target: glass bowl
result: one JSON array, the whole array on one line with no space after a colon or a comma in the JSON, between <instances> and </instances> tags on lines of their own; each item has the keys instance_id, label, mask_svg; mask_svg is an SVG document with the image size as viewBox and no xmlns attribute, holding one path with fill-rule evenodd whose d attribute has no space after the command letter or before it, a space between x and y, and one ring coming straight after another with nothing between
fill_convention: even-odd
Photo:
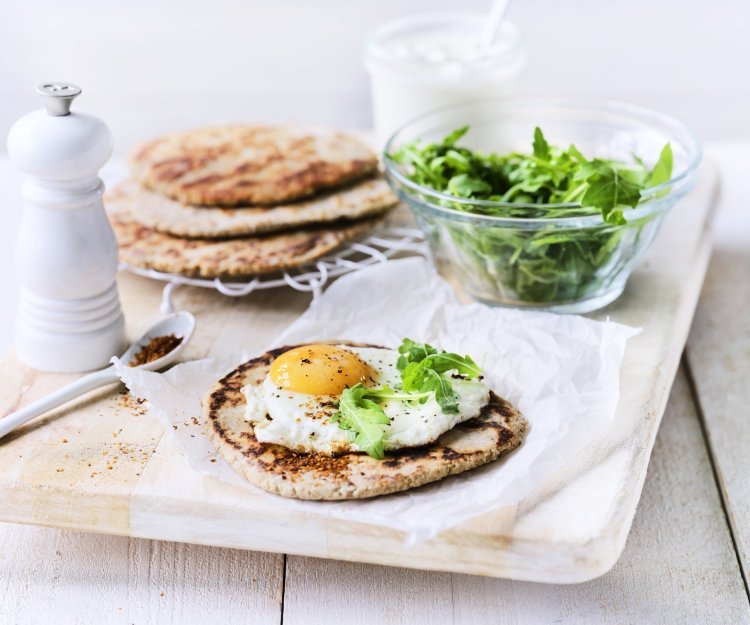
<instances>
[{"instance_id":1,"label":"glass bowl","mask_svg":"<svg viewBox=\"0 0 750 625\"><path fill-rule=\"evenodd\" d=\"M396 193L410 207L420 228L425 232L440 272L476 299L489 304L533 308L557 312L586 313L612 303L624 290L628 277L654 239L668 210L693 186L701 156L700 142L678 121L654 111L622 103L516 98L480 101L452 107L427 114L405 125L390 138L384 156L387 179ZM584 155L632 162L634 154L650 165L656 162L664 145L669 142L673 152L673 172L670 181L642 192L638 207L623 209L626 225L606 224L599 213L576 204L525 204L467 199L446 194L410 181L407 168L388 157L402 145L417 140L427 143L439 141L452 131L467 124L471 128L458 144L484 153L530 152L534 128L539 125L550 143L565 146L573 143Z\"/></svg>"}]
</instances>

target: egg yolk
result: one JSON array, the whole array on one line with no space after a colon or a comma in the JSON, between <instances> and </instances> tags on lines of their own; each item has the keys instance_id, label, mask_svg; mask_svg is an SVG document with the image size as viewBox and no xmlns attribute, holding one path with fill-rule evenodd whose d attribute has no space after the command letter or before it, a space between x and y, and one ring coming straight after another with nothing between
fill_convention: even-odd
<instances>
[{"instance_id":1,"label":"egg yolk","mask_svg":"<svg viewBox=\"0 0 750 625\"><path fill-rule=\"evenodd\" d=\"M270 373L271 380L281 388L294 392L318 395L338 395L347 388L372 378L372 369L353 352L335 346L322 344L314 344L296 348L282 354L272 362Z\"/></svg>"}]
</instances>

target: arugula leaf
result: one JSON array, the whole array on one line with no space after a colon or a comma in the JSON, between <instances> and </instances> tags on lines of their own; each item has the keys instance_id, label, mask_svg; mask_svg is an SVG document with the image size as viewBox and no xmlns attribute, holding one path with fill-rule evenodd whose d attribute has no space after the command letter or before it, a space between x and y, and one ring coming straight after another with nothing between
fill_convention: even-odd
<instances>
[{"instance_id":1,"label":"arugula leaf","mask_svg":"<svg viewBox=\"0 0 750 625\"><path fill-rule=\"evenodd\" d=\"M470 127L467 125L453 131L449 135L444 138L442 143L448 145L453 145L460 139L468 132Z\"/></svg>"},{"instance_id":2,"label":"arugula leaf","mask_svg":"<svg viewBox=\"0 0 750 625\"><path fill-rule=\"evenodd\" d=\"M431 394L431 389L419 392L399 392L387 386L375 389L366 388L361 383L343 391L339 403L338 410L331 418L342 429L352 431L354 435L353 443L362 451L373 457L381 460L384 456L385 427L390 423L390 419L378 402L390 401L401 401L405 402L418 401L423 402L427 400Z\"/></svg>"},{"instance_id":3,"label":"arugula leaf","mask_svg":"<svg viewBox=\"0 0 750 625\"><path fill-rule=\"evenodd\" d=\"M415 388L414 392L420 392L429 391L434 392L436 400L443 412L447 414L458 414L459 410L459 399L457 394L450 383L436 371L430 368L426 368L423 381L418 391Z\"/></svg>"},{"instance_id":4,"label":"arugula leaf","mask_svg":"<svg viewBox=\"0 0 750 625\"><path fill-rule=\"evenodd\" d=\"M444 352L428 356L425 360L429 362L425 365L441 374L450 371L456 371L466 379L472 379L481 375L482 370L473 360L470 356L463 356L453 353Z\"/></svg>"},{"instance_id":5,"label":"arugula leaf","mask_svg":"<svg viewBox=\"0 0 750 625\"><path fill-rule=\"evenodd\" d=\"M390 420L381 407L375 402L367 397L372 392L361 384L344 390L339 401L339 411L331 418L337 422L340 428L353 431L355 435L354 443L360 450L377 459L382 459L384 455L385 426L389 424Z\"/></svg>"},{"instance_id":6,"label":"arugula leaf","mask_svg":"<svg viewBox=\"0 0 750 625\"><path fill-rule=\"evenodd\" d=\"M533 144L533 153L535 157L545 160L550 159L550 147L543 134L541 129L539 127L535 127Z\"/></svg>"},{"instance_id":7,"label":"arugula leaf","mask_svg":"<svg viewBox=\"0 0 750 625\"><path fill-rule=\"evenodd\" d=\"M575 145L571 144L569 147L567 152L569 156L580 163L585 163L587 160L583 154L577 149Z\"/></svg>"},{"instance_id":8,"label":"arugula leaf","mask_svg":"<svg viewBox=\"0 0 750 625\"><path fill-rule=\"evenodd\" d=\"M662 150L658 160L646 179L648 186L653 187L668 182L671 178L673 167L673 154L671 146L668 142Z\"/></svg>"},{"instance_id":9,"label":"arugula leaf","mask_svg":"<svg viewBox=\"0 0 750 625\"><path fill-rule=\"evenodd\" d=\"M408 338L404 338L398 349L400 355L396 366L402 372L409 363L418 363L425 367L432 368L441 373L454 370L468 379L479 376L483 372L470 356L460 356L459 354L442 351L428 344L418 343Z\"/></svg>"},{"instance_id":10,"label":"arugula leaf","mask_svg":"<svg viewBox=\"0 0 750 625\"><path fill-rule=\"evenodd\" d=\"M450 179L448 186L448 192L459 197L471 197L477 193L487 193L491 191L491 185L478 178L472 177L468 174L458 174Z\"/></svg>"},{"instance_id":11,"label":"arugula leaf","mask_svg":"<svg viewBox=\"0 0 750 625\"><path fill-rule=\"evenodd\" d=\"M470 169L471 165L469 158L465 155L455 150L449 149L443 157L437 157L431 162L434 169L441 168L443 164L444 164L458 171L461 171Z\"/></svg>"},{"instance_id":12,"label":"arugula leaf","mask_svg":"<svg viewBox=\"0 0 750 625\"><path fill-rule=\"evenodd\" d=\"M401 387L406 393L421 392L421 388L426 376L427 369L421 366L420 362L409 362L401 372ZM425 403L426 398L419 403Z\"/></svg>"},{"instance_id":13,"label":"arugula leaf","mask_svg":"<svg viewBox=\"0 0 750 625\"><path fill-rule=\"evenodd\" d=\"M420 362L429 356L438 353L438 350L430 345L418 343L408 338L404 338L398 349L400 355L397 364L398 371L403 371L407 364L411 362Z\"/></svg>"},{"instance_id":14,"label":"arugula leaf","mask_svg":"<svg viewBox=\"0 0 750 625\"><path fill-rule=\"evenodd\" d=\"M437 402L446 414L457 414L459 409L458 396L449 382L436 371L418 362L410 362L402 372L402 388L406 393L421 394L427 394L419 402L424 404L433 392Z\"/></svg>"},{"instance_id":15,"label":"arugula leaf","mask_svg":"<svg viewBox=\"0 0 750 625\"><path fill-rule=\"evenodd\" d=\"M444 413L455 414L459 411L458 397L451 384L442 374L453 371L468 379L475 378L481 374L481 368L468 356L463 356L438 350L430 345L417 343L406 337L399 348L400 355L397 366L401 373L403 391L407 393L420 394L425 397L419 401L423 404L432 392Z\"/></svg>"},{"instance_id":16,"label":"arugula leaf","mask_svg":"<svg viewBox=\"0 0 750 625\"><path fill-rule=\"evenodd\" d=\"M602 161L598 161L596 169L586 177L588 188L581 199L581 203L600 209L603 218L606 222L618 224L625 223L621 211L615 211L616 207L625 206L636 207L640 201L641 189L637 184L630 181L625 177L618 170Z\"/></svg>"}]
</instances>

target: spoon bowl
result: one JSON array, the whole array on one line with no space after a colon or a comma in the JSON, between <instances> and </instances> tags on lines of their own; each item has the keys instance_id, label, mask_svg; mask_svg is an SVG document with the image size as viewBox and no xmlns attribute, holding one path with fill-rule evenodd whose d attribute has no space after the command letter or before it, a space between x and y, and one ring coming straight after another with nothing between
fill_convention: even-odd
<instances>
[{"instance_id":1,"label":"spoon bowl","mask_svg":"<svg viewBox=\"0 0 750 625\"><path fill-rule=\"evenodd\" d=\"M190 341L195 329L195 318L190 312L182 311L167 316L155 324L140 337L120 358L123 363L131 367L153 371L157 371L175 362ZM130 365L140 350L149 344L155 338L171 335L181 339L180 343L165 355L149 362L138 365Z\"/></svg>"}]
</instances>

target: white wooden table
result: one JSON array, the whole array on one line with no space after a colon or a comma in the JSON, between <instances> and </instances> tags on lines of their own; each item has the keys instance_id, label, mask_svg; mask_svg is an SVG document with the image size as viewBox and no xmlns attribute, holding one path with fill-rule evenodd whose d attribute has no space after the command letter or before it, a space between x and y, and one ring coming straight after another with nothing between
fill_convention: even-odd
<instances>
[{"instance_id":1,"label":"white wooden table","mask_svg":"<svg viewBox=\"0 0 750 625\"><path fill-rule=\"evenodd\" d=\"M224 622L275 623L432 623L619 623L750 623L750 606L745 578L750 549L750 424L744 424L750 402L750 319L745 311L750 300L750 214L744 200L750 196L750 183L743 164L750 161L750 144L726 144L710 150L722 169L723 199L717 225L715 251L683 363L676 380L654 452L636 520L622 559L608 575L578 586L550 586L482 578L153 541L83 534L44 528L0 525L0 624L48 623L112 624L182 624ZM2 194L8 201L14 191L7 189ZM9 176L0 166L0 182Z\"/></svg>"}]
</instances>

